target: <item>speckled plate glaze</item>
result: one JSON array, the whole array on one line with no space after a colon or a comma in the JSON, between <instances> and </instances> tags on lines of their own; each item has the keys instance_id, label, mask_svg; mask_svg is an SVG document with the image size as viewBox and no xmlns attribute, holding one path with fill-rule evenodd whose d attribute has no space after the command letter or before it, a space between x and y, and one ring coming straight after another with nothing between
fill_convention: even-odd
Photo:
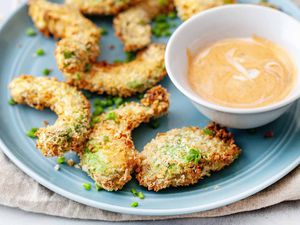
<instances>
[{"instance_id":1,"label":"speckled plate glaze","mask_svg":"<svg viewBox=\"0 0 300 225\"><path fill-rule=\"evenodd\" d=\"M86 174L77 169L63 165L60 171L53 170L57 159L45 159L35 147L35 141L26 136L26 131L33 127L40 127L46 119L52 124L57 117L51 111L47 110L40 112L26 106L10 106L7 102L10 97L7 87L8 83L15 77L24 73L42 76L42 69L47 68L53 69L51 76L56 76L62 81L62 76L57 68L54 57L55 41L51 38L46 38L39 34L35 37L26 37L25 30L33 25L27 13L27 8L24 4L4 24L0 31L0 99L0 147L10 159L26 173L44 186L68 198L87 205L115 212L144 215L176 215L203 211L223 206L247 197L267 187L281 178L297 166L300 161L300 126L298 118L300 114L300 106L299 102L293 105L289 111L276 121L269 125L258 129L253 135L246 131L232 130L236 137L237 143L243 150L242 155L233 165L203 180L196 185L189 187L177 189L169 189L158 193L150 192L139 186L134 179L126 185L122 191L116 192L97 191L93 188L90 192L81 187L83 182L93 182ZM171 106L169 115L161 119L161 126L155 131L144 124L134 131L134 138L137 149L142 150L144 145L152 139L159 132L164 132L172 128L192 125L204 126L208 123L207 119L198 113L189 100L178 92L167 77L162 83L171 94ZM103 38L101 42L103 53L100 59L111 61L124 58L124 54L120 43L115 37L111 26L111 18L92 17L92 20L108 30L108 35ZM300 19L300 10L288 0L270 1L280 6L282 10ZM130 208L130 202L138 200L132 196L130 191L133 187L144 192L145 200L139 200L139 208ZM46 55L41 57L34 57L35 51L41 47L45 50ZM275 136L269 139L264 138L264 132L274 130ZM116 46L115 50L108 49L111 44ZM66 156L76 158L72 153ZM158 41L166 42L168 40L162 39ZM93 98L100 98L96 94Z\"/></svg>"}]
</instances>

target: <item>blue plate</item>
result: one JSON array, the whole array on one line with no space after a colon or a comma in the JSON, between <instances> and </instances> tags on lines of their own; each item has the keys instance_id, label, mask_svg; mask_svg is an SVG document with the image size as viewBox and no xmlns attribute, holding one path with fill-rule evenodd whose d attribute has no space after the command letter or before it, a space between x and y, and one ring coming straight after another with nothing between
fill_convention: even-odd
<instances>
[{"instance_id":1,"label":"blue plate","mask_svg":"<svg viewBox=\"0 0 300 225\"><path fill-rule=\"evenodd\" d=\"M83 182L93 182L85 173L75 168L62 165L60 172L53 170L57 159L45 159L35 147L35 141L26 136L26 131L33 127L42 127L45 120L53 123L57 117L51 111L47 110L40 112L26 106L10 106L7 102L10 97L7 87L10 81L15 77L21 74L32 74L40 77L44 68L53 68L52 74L62 80L62 76L56 65L53 53L55 48L55 41L44 37L40 34L35 37L29 37L24 33L28 27L34 27L27 13L27 7L22 5L6 22L0 31L0 99L0 147L12 161L30 176L46 187L66 197L81 203L110 211L133 214L146 215L175 215L195 212L212 209L226 205L247 197L267 187L281 178L297 166L300 161L300 129L299 124L300 106L299 102L293 105L289 111L276 121L269 125L258 129L253 135L246 131L232 130L236 137L237 143L243 150L242 155L233 165L203 180L196 185L189 187L177 189L169 189L158 193L150 192L139 186L134 179L126 185L122 191L116 192L96 191L93 187L92 191L86 191L82 186ZM169 115L161 119L161 126L156 130L151 129L147 125L143 125L136 129L133 136L137 149L142 150L144 145L152 139L159 132L164 132L172 128L192 125L205 126L209 121L199 113L185 97L178 92L167 77L162 83L171 94L171 106ZM108 35L102 39L103 53L100 59L111 61L125 57L120 43L114 36L111 26L111 18L92 17L92 20L108 30ZM300 10L289 1L275 0L271 2L279 5L282 9L300 20ZM130 208L130 202L138 200L132 196L130 191L133 187L145 193L145 200L139 200L139 208ZM35 58L34 53L39 48L44 48L46 55ZM270 130L275 132L274 138L264 139L264 133ZM108 47L113 44L117 47L112 50ZM68 154L68 157L76 158L75 154Z\"/></svg>"}]
</instances>

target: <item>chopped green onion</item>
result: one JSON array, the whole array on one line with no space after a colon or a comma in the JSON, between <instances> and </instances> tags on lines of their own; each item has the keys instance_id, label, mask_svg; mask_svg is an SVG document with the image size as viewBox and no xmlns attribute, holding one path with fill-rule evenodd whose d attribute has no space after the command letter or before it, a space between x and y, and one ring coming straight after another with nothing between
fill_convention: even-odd
<instances>
[{"instance_id":1,"label":"chopped green onion","mask_svg":"<svg viewBox=\"0 0 300 225\"><path fill-rule=\"evenodd\" d=\"M134 197L137 197L138 195L138 193L136 189L134 188L132 188L131 191Z\"/></svg>"},{"instance_id":2,"label":"chopped green onion","mask_svg":"<svg viewBox=\"0 0 300 225\"><path fill-rule=\"evenodd\" d=\"M169 18L171 19L175 19L176 17L176 12L172 11L174 12L170 12L168 15Z\"/></svg>"},{"instance_id":3,"label":"chopped green onion","mask_svg":"<svg viewBox=\"0 0 300 225\"><path fill-rule=\"evenodd\" d=\"M144 199L145 197L143 193L141 191L140 193L139 191L138 196L140 199Z\"/></svg>"},{"instance_id":4,"label":"chopped green onion","mask_svg":"<svg viewBox=\"0 0 300 225\"><path fill-rule=\"evenodd\" d=\"M97 106L96 108L95 106L95 109L93 113L93 116L97 116L103 113L104 111L104 110L101 106Z\"/></svg>"},{"instance_id":5,"label":"chopped green onion","mask_svg":"<svg viewBox=\"0 0 300 225\"><path fill-rule=\"evenodd\" d=\"M109 112L108 114L107 112L106 119L109 120L115 120L117 118L117 114L114 112Z\"/></svg>"},{"instance_id":6,"label":"chopped green onion","mask_svg":"<svg viewBox=\"0 0 300 225\"><path fill-rule=\"evenodd\" d=\"M123 98L119 97L115 97L114 99L113 97L114 104L117 106L119 106L124 103L124 102Z\"/></svg>"},{"instance_id":7,"label":"chopped green onion","mask_svg":"<svg viewBox=\"0 0 300 225\"><path fill-rule=\"evenodd\" d=\"M125 52L126 56L126 58L125 62L129 62L133 61L136 57L136 53L134 52Z\"/></svg>"},{"instance_id":8,"label":"chopped green onion","mask_svg":"<svg viewBox=\"0 0 300 225\"><path fill-rule=\"evenodd\" d=\"M194 149L190 149L188 155L186 156L186 160L189 161L194 161L194 163L198 163L201 157L200 152L198 150Z\"/></svg>"},{"instance_id":9,"label":"chopped green onion","mask_svg":"<svg viewBox=\"0 0 300 225\"><path fill-rule=\"evenodd\" d=\"M138 207L138 202L133 202L129 205L132 207Z\"/></svg>"},{"instance_id":10,"label":"chopped green onion","mask_svg":"<svg viewBox=\"0 0 300 225\"><path fill-rule=\"evenodd\" d=\"M51 70L47 68L46 67L43 71L43 75L48 76L51 72Z\"/></svg>"},{"instance_id":11,"label":"chopped green onion","mask_svg":"<svg viewBox=\"0 0 300 225\"><path fill-rule=\"evenodd\" d=\"M27 132L27 136L31 138L36 138L36 132L37 132L39 128L32 128Z\"/></svg>"},{"instance_id":12,"label":"chopped green onion","mask_svg":"<svg viewBox=\"0 0 300 225\"><path fill-rule=\"evenodd\" d=\"M57 157L57 163L60 164L64 163L65 161L65 157L64 156L61 156Z\"/></svg>"},{"instance_id":13,"label":"chopped green onion","mask_svg":"<svg viewBox=\"0 0 300 225\"><path fill-rule=\"evenodd\" d=\"M10 105L14 105L17 104L12 98L8 100L8 104Z\"/></svg>"},{"instance_id":14,"label":"chopped green onion","mask_svg":"<svg viewBox=\"0 0 300 225\"><path fill-rule=\"evenodd\" d=\"M86 73L90 72L91 68L91 64L86 64L84 68L84 72Z\"/></svg>"},{"instance_id":15,"label":"chopped green onion","mask_svg":"<svg viewBox=\"0 0 300 225\"><path fill-rule=\"evenodd\" d=\"M36 55L41 56L45 55L45 53L43 49L41 48L39 48L38 50L37 48Z\"/></svg>"},{"instance_id":16,"label":"chopped green onion","mask_svg":"<svg viewBox=\"0 0 300 225\"><path fill-rule=\"evenodd\" d=\"M26 31L26 35L29 36L34 37L32 36L36 36L37 33L36 32L33 28L28 28Z\"/></svg>"},{"instance_id":17,"label":"chopped green onion","mask_svg":"<svg viewBox=\"0 0 300 225\"><path fill-rule=\"evenodd\" d=\"M149 125L151 128L156 129L160 126L160 123L158 119L151 119Z\"/></svg>"},{"instance_id":18,"label":"chopped green onion","mask_svg":"<svg viewBox=\"0 0 300 225\"><path fill-rule=\"evenodd\" d=\"M96 99L94 101L94 106L96 107L100 106L102 107L106 107L109 105L107 104L111 102L107 102L107 100L104 100Z\"/></svg>"},{"instance_id":19,"label":"chopped green onion","mask_svg":"<svg viewBox=\"0 0 300 225\"><path fill-rule=\"evenodd\" d=\"M108 142L109 140L109 138L106 134L104 137L103 135L103 140L104 142Z\"/></svg>"},{"instance_id":20,"label":"chopped green onion","mask_svg":"<svg viewBox=\"0 0 300 225\"><path fill-rule=\"evenodd\" d=\"M90 125L93 126L97 123L98 123L100 122L100 118L98 117L92 117L92 119Z\"/></svg>"},{"instance_id":21,"label":"chopped green onion","mask_svg":"<svg viewBox=\"0 0 300 225\"><path fill-rule=\"evenodd\" d=\"M67 50L65 50L63 54L64 54L64 58L67 59L69 59L73 57L74 55L75 57L75 53L71 51Z\"/></svg>"},{"instance_id":22,"label":"chopped green onion","mask_svg":"<svg viewBox=\"0 0 300 225\"><path fill-rule=\"evenodd\" d=\"M211 136L215 135L214 134L213 131L207 128L204 128L203 130L204 134Z\"/></svg>"},{"instance_id":23,"label":"chopped green onion","mask_svg":"<svg viewBox=\"0 0 300 225\"><path fill-rule=\"evenodd\" d=\"M106 103L106 106L112 106L114 104L113 100L110 96L105 99Z\"/></svg>"},{"instance_id":24,"label":"chopped green onion","mask_svg":"<svg viewBox=\"0 0 300 225\"><path fill-rule=\"evenodd\" d=\"M105 28L101 28L100 34L103 35L103 36L108 34L108 32Z\"/></svg>"},{"instance_id":25,"label":"chopped green onion","mask_svg":"<svg viewBox=\"0 0 300 225\"><path fill-rule=\"evenodd\" d=\"M167 16L165 15L159 15L155 18L155 22L166 22L167 18Z\"/></svg>"},{"instance_id":26,"label":"chopped green onion","mask_svg":"<svg viewBox=\"0 0 300 225\"><path fill-rule=\"evenodd\" d=\"M83 187L87 190L91 190L91 184L89 183L83 183Z\"/></svg>"},{"instance_id":27,"label":"chopped green onion","mask_svg":"<svg viewBox=\"0 0 300 225\"><path fill-rule=\"evenodd\" d=\"M128 83L128 87L135 89L143 87L143 84L139 81L136 80L132 81Z\"/></svg>"}]
</instances>

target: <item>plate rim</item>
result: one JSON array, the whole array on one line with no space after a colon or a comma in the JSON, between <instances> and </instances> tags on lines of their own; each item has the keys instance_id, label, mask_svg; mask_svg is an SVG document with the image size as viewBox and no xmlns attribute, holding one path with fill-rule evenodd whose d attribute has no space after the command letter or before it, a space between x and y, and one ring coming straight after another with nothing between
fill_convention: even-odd
<instances>
[{"instance_id":1,"label":"plate rim","mask_svg":"<svg viewBox=\"0 0 300 225\"><path fill-rule=\"evenodd\" d=\"M250 189L239 194L226 199L209 204L191 207L187 207L178 209L154 209L132 208L119 206L96 201L88 199L84 197L73 193L57 186L33 171L20 160L16 157L10 149L4 142L0 137L0 148L5 155L19 168L29 176L43 186L56 193L64 197L79 203L103 210L114 212L134 215L147 216L172 216L188 214L211 210L225 206L241 200L246 198L257 193L271 185L275 183L293 170L300 165L300 156L292 163L287 167L280 172L273 176L269 178L264 182L257 186ZM26 2L21 4L4 20L0 26L0 34L6 26L11 19L13 19L16 14L26 6Z\"/></svg>"}]
</instances>

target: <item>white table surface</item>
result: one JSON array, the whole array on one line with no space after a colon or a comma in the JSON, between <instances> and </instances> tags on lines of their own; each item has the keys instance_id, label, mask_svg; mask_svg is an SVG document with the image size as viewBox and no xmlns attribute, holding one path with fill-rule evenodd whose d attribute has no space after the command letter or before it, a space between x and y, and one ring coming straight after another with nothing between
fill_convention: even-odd
<instances>
[{"instance_id":1,"label":"white table surface","mask_svg":"<svg viewBox=\"0 0 300 225\"><path fill-rule=\"evenodd\" d=\"M122 224L161 225L169 224L176 225L182 224L193 225L202 225L206 224L213 225L261 225L300 225L300 201L295 202L287 202L261 210L250 212L242 213L225 217L213 218L189 219L165 221L156 221L134 222L108 222L98 221L76 220L31 213L22 211L18 209L0 206L0 225L41 225L39 224L48 225L95 225ZM15 10L18 5L27 0L0 0L0 25L3 20L6 17Z\"/></svg>"}]
</instances>

